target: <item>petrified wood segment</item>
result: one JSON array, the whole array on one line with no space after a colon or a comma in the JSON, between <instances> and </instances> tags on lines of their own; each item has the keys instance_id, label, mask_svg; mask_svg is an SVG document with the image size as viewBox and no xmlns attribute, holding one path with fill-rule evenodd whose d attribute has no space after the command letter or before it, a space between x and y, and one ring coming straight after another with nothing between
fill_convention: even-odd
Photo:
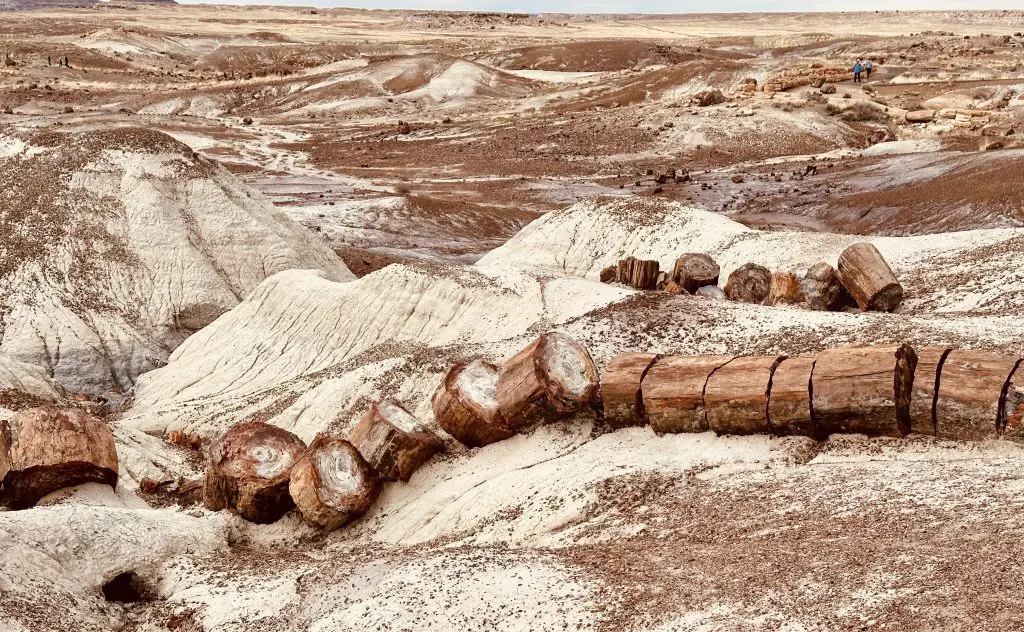
<instances>
[{"instance_id":1,"label":"petrified wood segment","mask_svg":"<svg viewBox=\"0 0 1024 632\"><path fill-rule=\"evenodd\" d=\"M935 435L935 403L941 368L947 356L952 350L946 347L939 347L931 346L917 350L918 360L916 367L910 407L911 433Z\"/></svg>"},{"instance_id":2,"label":"petrified wood segment","mask_svg":"<svg viewBox=\"0 0 1024 632\"><path fill-rule=\"evenodd\" d=\"M779 355L778 356L739 357L722 366L711 374L705 387L704 400L709 428L718 434L771 434L771 427L768 416L769 391L774 371L782 359Z\"/></svg>"},{"instance_id":3,"label":"petrified wood segment","mask_svg":"<svg viewBox=\"0 0 1024 632\"><path fill-rule=\"evenodd\" d=\"M981 440L996 437L1002 425L1002 405L1008 382L1018 363L1018 358L984 351L953 350L947 357L942 366L935 409L936 433L939 437L966 440Z\"/></svg>"},{"instance_id":4,"label":"petrified wood segment","mask_svg":"<svg viewBox=\"0 0 1024 632\"><path fill-rule=\"evenodd\" d=\"M250 522L269 523L276 521L292 508L293 502L288 493L288 485L292 466L306 448L305 444L294 434L283 429L263 422L246 422L235 425L210 445L204 485L203 502L207 508L215 511L228 508Z\"/></svg>"},{"instance_id":5,"label":"petrified wood segment","mask_svg":"<svg viewBox=\"0 0 1024 632\"><path fill-rule=\"evenodd\" d=\"M289 486L289 494L306 520L328 531L332 531L362 516L376 500L381 490L381 484L376 470L366 462L354 446L343 438L324 435L318 435L292 468Z\"/></svg>"},{"instance_id":6,"label":"petrified wood segment","mask_svg":"<svg viewBox=\"0 0 1024 632\"><path fill-rule=\"evenodd\" d=\"M437 452L443 449L443 444L437 436L403 407L394 401L374 402L352 431L351 442L367 462L376 469L382 479L408 481L413 472Z\"/></svg>"},{"instance_id":7,"label":"petrified wood segment","mask_svg":"<svg viewBox=\"0 0 1024 632\"><path fill-rule=\"evenodd\" d=\"M709 286L717 286L720 274L720 268L713 258L708 255L700 253L685 253L676 260L670 279L674 281L683 289L692 294L696 292L700 287Z\"/></svg>"},{"instance_id":8,"label":"petrified wood segment","mask_svg":"<svg viewBox=\"0 0 1024 632\"><path fill-rule=\"evenodd\" d=\"M915 351L905 344L836 349L825 351L817 356L812 376L812 404L816 430L823 436L835 433L861 433L869 435L903 436L910 431L909 407L917 359Z\"/></svg>"},{"instance_id":9,"label":"petrified wood segment","mask_svg":"<svg viewBox=\"0 0 1024 632\"><path fill-rule=\"evenodd\" d=\"M805 299L805 305L812 310L825 311L836 311L843 307L845 296L845 291L839 278L838 272L829 263L820 263L809 268L804 277L800 282L800 287Z\"/></svg>"},{"instance_id":10,"label":"petrified wood segment","mask_svg":"<svg viewBox=\"0 0 1024 632\"><path fill-rule=\"evenodd\" d=\"M893 311L900 303L903 296L903 289L892 270L875 246L865 241L850 246L839 256L838 269L840 280L863 311Z\"/></svg>"},{"instance_id":11,"label":"petrified wood segment","mask_svg":"<svg viewBox=\"0 0 1024 632\"><path fill-rule=\"evenodd\" d=\"M772 376L768 405L768 420L774 433L781 436L795 435L804 436L816 436L811 407L811 378L815 361L815 357L790 357L782 360L776 368Z\"/></svg>"},{"instance_id":12,"label":"petrified wood segment","mask_svg":"<svg viewBox=\"0 0 1024 632\"><path fill-rule=\"evenodd\" d=\"M771 276L768 295L765 302L769 306L782 305L791 305L803 303L805 299L800 286L800 282L794 274L787 272L776 272Z\"/></svg>"},{"instance_id":13,"label":"petrified wood segment","mask_svg":"<svg viewBox=\"0 0 1024 632\"><path fill-rule=\"evenodd\" d=\"M467 364L458 364L448 372L432 401L433 412L438 425L460 442L469 447L479 447L511 437L515 433L503 420L498 407L497 392L498 367L482 359L476 359Z\"/></svg>"},{"instance_id":14,"label":"petrified wood segment","mask_svg":"<svg viewBox=\"0 0 1024 632\"><path fill-rule=\"evenodd\" d=\"M23 509L33 506L44 496L60 489L89 482L96 482L114 486L118 477L118 461L113 435L105 423L78 409L61 409L46 407L27 409L17 413L8 422L0 421L0 479L5 499L12 509Z\"/></svg>"},{"instance_id":15,"label":"petrified wood segment","mask_svg":"<svg viewBox=\"0 0 1024 632\"><path fill-rule=\"evenodd\" d=\"M709 377L719 368L732 360L734 356L667 356L657 360L649 370L643 382L642 401L652 428L658 433L701 432L709 429L704 402L704 390Z\"/></svg>"},{"instance_id":16,"label":"petrified wood segment","mask_svg":"<svg viewBox=\"0 0 1024 632\"><path fill-rule=\"evenodd\" d=\"M1007 384L1002 413L1003 427L1000 432L1008 439L1020 442L1024 441L1024 367L1024 362L1019 363Z\"/></svg>"},{"instance_id":17,"label":"petrified wood segment","mask_svg":"<svg viewBox=\"0 0 1024 632\"><path fill-rule=\"evenodd\" d=\"M646 424L646 418L642 395L642 381L658 355L651 353L626 353L615 357L609 363L600 379L600 388L605 420L612 428L619 428Z\"/></svg>"},{"instance_id":18,"label":"petrified wood segment","mask_svg":"<svg viewBox=\"0 0 1024 632\"><path fill-rule=\"evenodd\" d=\"M598 393L598 371L588 351L569 337L554 331L543 335L500 366L497 385L497 396L500 413L508 426L517 431L526 429L541 423L558 420L579 411L595 401Z\"/></svg>"},{"instance_id":19,"label":"petrified wood segment","mask_svg":"<svg viewBox=\"0 0 1024 632\"><path fill-rule=\"evenodd\" d=\"M767 299L771 278L771 272L765 267L751 263L742 266L731 273L724 289L725 295L731 300L761 304Z\"/></svg>"}]
</instances>

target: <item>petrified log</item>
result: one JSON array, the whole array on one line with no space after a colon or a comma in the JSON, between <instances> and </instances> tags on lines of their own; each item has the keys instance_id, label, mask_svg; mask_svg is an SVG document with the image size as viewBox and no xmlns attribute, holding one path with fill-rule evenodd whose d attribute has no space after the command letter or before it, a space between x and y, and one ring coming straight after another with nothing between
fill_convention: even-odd
<instances>
[{"instance_id":1,"label":"petrified log","mask_svg":"<svg viewBox=\"0 0 1024 632\"><path fill-rule=\"evenodd\" d=\"M498 367L482 359L476 359L467 364L458 364L449 371L432 400L433 411L438 425L460 442L469 447L481 447L513 436L514 432L503 420L498 408L497 391Z\"/></svg>"},{"instance_id":2,"label":"petrified log","mask_svg":"<svg viewBox=\"0 0 1024 632\"><path fill-rule=\"evenodd\" d=\"M709 377L719 368L732 360L733 356L668 356L658 359L648 371L642 386L642 402L652 428L658 433L703 432L709 429L704 401L704 390Z\"/></svg>"},{"instance_id":3,"label":"petrified log","mask_svg":"<svg viewBox=\"0 0 1024 632\"><path fill-rule=\"evenodd\" d=\"M501 415L510 428L519 431L543 423L557 420L577 412L595 401L598 393L598 371L588 351L566 335L554 332L544 334L502 365L499 370L497 386L497 398Z\"/></svg>"},{"instance_id":4,"label":"petrified log","mask_svg":"<svg viewBox=\"0 0 1024 632\"><path fill-rule=\"evenodd\" d=\"M616 281L617 271L617 266L613 265L612 266L608 266L602 269L599 276L599 280L604 283L611 283Z\"/></svg>"},{"instance_id":5,"label":"petrified log","mask_svg":"<svg viewBox=\"0 0 1024 632\"><path fill-rule=\"evenodd\" d=\"M783 358L779 356L761 356L757 357L739 357L724 365L710 375L704 391L704 403L707 410L707 418L710 429L720 435L729 434L771 434L771 427L768 416L769 391L772 380L772 374Z\"/></svg>"},{"instance_id":6,"label":"petrified log","mask_svg":"<svg viewBox=\"0 0 1024 632\"><path fill-rule=\"evenodd\" d=\"M627 353L616 356L609 363L600 379L600 390L603 403L605 421L614 429L646 424L646 418L642 395L642 382L648 371L659 355L651 353Z\"/></svg>"},{"instance_id":7,"label":"petrified log","mask_svg":"<svg viewBox=\"0 0 1024 632\"><path fill-rule=\"evenodd\" d=\"M367 462L376 469L382 479L408 481L413 472L444 447L442 441L406 409L394 401L387 400L380 402L374 402L353 430L350 440Z\"/></svg>"},{"instance_id":8,"label":"petrified log","mask_svg":"<svg viewBox=\"0 0 1024 632\"><path fill-rule=\"evenodd\" d=\"M1024 365L1024 361L1018 365L1007 384L1003 405L1002 416L1003 422L1002 435L1008 439L1019 442L1024 441L1024 369L1020 368Z\"/></svg>"},{"instance_id":9,"label":"petrified log","mask_svg":"<svg viewBox=\"0 0 1024 632\"><path fill-rule=\"evenodd\" d=\"M659 273L659 262L655 260L642 260L631 258L628 268L629 277L626 283L632 287L642 290L656 290Z\"/></svg>"},{"instance_id":10,"label":"petrified log","mask_svg":"<svg viewBox=\"0 0 1024 632\"><path fill-rule=\"evenodd\" d=\"M730 275L724 289L725 295L732 300L762 304L767 297L772 273L765 267L752 263L748 263L733 271Z\"/></svg>"},{"instance_id":11,"label":"petrified log","mask_svg":"<svg viewBox=\"0 0 1024 632\"><path fill-rule=\"evenodd\" d=\"M308 448L293 466L289 486L289 494L306 520L328 531L332 531L362 516L376 500L381 490L381 485L377 472L365 460L351 443L341 438L321 434L317 436Z\"/></svg>"},{"instance_id":12,"label":"petrified log","mask_svg":"<svg viewBox=\"0 0 1024 632\"><path fill-rule=\"evenodd\" d=\"M769 286L769 291L765 303L772 306L783 304L787 304L791 305L805 302L799 281L795 275L788 272L777 272L771 275Z\"/></svg>"},{"instance_id":13,"label":"petrified log","mask_svg":"<svg viewBox=\"0 0 1024 632\"><path fill-rule=\"evenodd\" d=\"M983 351L953 350L946 358L939 378L938 395L935 404L936 433L939 437L964 440L982 440L996 437L1003 424L1003 402L1008 382L1018 363L1018 357Z\"/></svg>"},{"instance_id":14,"label":"petrified log","mask_svg":"<svg viewBox=\"0 0 1024 632\"><path fill-rule=\"evenodd\" d=\"M800 288L804 296L806 306L812 310L825 311L837 311L843 306L844 290L837 271L830 264L822 262L811 267L800 282Z\"/></svg>"},{"instance_id":15,"label":"petrified log","mask_svg":"<svg viewBox=\"0 0 1024 632\"><path fill-rule=\"evenodd\" d=\"M40 498L60 489L89 482L96 482L114 486L118 477L118 460L112 432L105 423L78 409L61 409L46 407L27 409L17 413L7 421L0 421L0 474L5 500L13 510L32 507Z\"/></svg>"},{"instance_id":16,"label":"petrified log","mask_svg":"<svg viewBox=\"0 0 1024 632\"><path fill-rule=\"evenodd\" d=\"M903 436L910 431L909 407L917 359L916 353L909 345L900 344L826 350L817 356L812 376L812 409L816 430L823 436L835 433L861 433L869 435Z\"/></svg>"},{"instance_id":17,"label":"petrified log","mask_svg":"<svg viewBox=\"0 0 1024 632\"><path fill-rule=\"evenodd\" d=\"M944 347L929 346L918 350L918 361L916 366L910 408L911 432L919 434L935 435L935 403L942 366L951 349Z\"/></svg>"},{"instance_id":18,"label":"petrified log","mask_svg":"<svg viewBox=\"0 0 1024 632\"><path fill-rule=\"evenodd\" d=\"M908 111L905 116L906 121L912 123L931 123L935 118L936 114L934 110L915 110L913 111Z\"/></svg>"},{"instance_id":19,"label":"petrified log","mask_svg":"<svg viewBox=\"0 0 1024 632\"><path fill-rule=\"evenodd\" d=\"M903 289L889 266L875 246L866 242L860 242L850 246L841 253L838 263L838 272L841 281L856 301L862 311L879 311L892 312L900 303L903 296Z\"/></svg>"},{"instance_id":20,"label":"petrified log","mask_svg":"<svg viewBox=\"0 0 1024 632\"><path fill-rule=\"evenodd\" d=\"M689 293L694 294L699 288L710 285L715 286L719 283L720 268L713 258L708 255L700 253L685 253L676 260L671 276L674 281Z\"/></svg>"},{"instance_id":21,"label":"petrified log","mask_svg":"<svg viewBox=\"0 0 1024 632\"><path fill-rule=\"evenodd\" d=\"M210 510L230 509L248 521L263 524L275 522L293 507L293 502L288 493L288 484L292 466L306 448L304 442L291 432L263 422L247 422L234 425L210 446L204 482L203 503Z\"/></svg>"},{"instance_id":22,"label":"petrified log","mask_svg":"<svg viewBox=\"0 0 1024 632\"><path fill-rule=\"evenodd\" d=\"M781 360L772 375L767 409L769 423L774 433L781 436L795 435L804 436L816 436L811 407L811 380L815 357L791 357Z\"/></svg>"}]
</instances>

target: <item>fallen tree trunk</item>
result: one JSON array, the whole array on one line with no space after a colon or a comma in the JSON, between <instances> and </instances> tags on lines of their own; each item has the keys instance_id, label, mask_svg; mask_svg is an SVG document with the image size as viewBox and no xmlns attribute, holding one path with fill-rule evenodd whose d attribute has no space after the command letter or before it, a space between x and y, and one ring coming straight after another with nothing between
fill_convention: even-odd
<instances>
[{"instance_id":1,"label":"fallen tree trunk","mask_svg":"<svg viewBox=\"0 0 1024 632\"><path fill-rule=\"evenodd\" d=\"M438 425L457 440L469 447L480 447L512 437L515 432L503 421L498 407L497 390L498 367L482 359L477 359L467 364L458 364L449 371L432 400L433 411Z\"/></svg>"},{"instance_id":2,"label":"fallen tree trunk","mask_svg":"<svg viewBox=\"0 0 1024 632\"><path fill-rule=\"evenodd\" d=\"M935 408L936 433L939 437L963 440L982 440L996 437L1002 427L1003 403L1008 383L1018 363L1018 358L984 351L953 350L942 365Z\"/></svg>"},{"instance_id":3,"label":"fallen tree trunk","mask_svg":"<svg viewBox=\"0 0 1024 632\"><path fill-rule=\"evenodd\" d=\"M771 273L767 268L752 263L748 263L733 271L730 275L724 289L725 296L732 300L760 304L764 302L768 294L771 278Z\"/></svg>"},{"instance_id":4,"label":"fallen tree trunk","mask_svg":"<svg viewBox=\"0 0 1024 632\"><path fill-rule=\"evenodd\" d=\"M613 428L617 429L632 426L643 425L647 422L642 395L642 382L652 364L660 356L652 353L627 353L616 356L609 363L600 379L600 389L605 421Z\"/></svg>"},{"instance_id":5,"label":"fallen tree trunk","mask_svg":"<svg viewBox=\"0 0 1024 632\"><path fill-rule=\"evenodd\" d=\"M627 267L627 278L620 281L640 290L656 290L659 273L659 262L655 260L641 260L629 257Z\"/></svg>"},{"instance_id":6,"label":"fallen tree trunk","mask_svg":"<svg viewBox=\"0 0 1024 632\"><path fill-rule=\"evenodd\" d=\"M862 433L868 435L903 436L910 431L909 406L917 360L914 350L905 344L827 350L817 356L812 376L812 407L816 430L824 436L834 433Z\"/></svg>"},{"instance_id":7,"label":"fallen tree trunk","mask_svg":"<svg viewBox=\"0 0 1024 632\"><path fill-rule=\"evenodd\" d=\"M800 282L800 287L805 299L805 303L810 309L820 311L837 311L843 307L844 299L843 294L845 290L835 269L827 263L820 263L811 267Z\"/></svg>"},{"instance_id":8,"label":"fallen tree trunk","mask_svg":"<svg viewBox=\"0 0 1024 632\"><path fill-rule=\"evenodd\" d=\"M1024 367L1024 362L1018 364L1007 385L1002 414L1003 420L1003 427L1000 432L1005 438L1018 442L1024 442Z\"/></svg>"},{"instance_id":9,"label":"fallen tree trunk","mask_svg":"<svg viewBox=\"0 0 1024 632\"><path fill-rule=\"evenodd\" d=\"M771 425L768 416L769 391L773 373L784 357L776 356L738 357L719 368L710 375L704 391L704 404L707 410L708 426L717 434L772 434Z\"/></svg>"},{"instance_id":10,"label":"fallen tree trunk","mask_svg":"<svg viewBox=\"0 0 1024 632\"><path fill-rule=\"evenodd\" d=\"M497 396L500 414L512 430L521 431L545 422L556 421L579 411L595 402L598 392L598 371L588 351L569 337L555 331L544 334L502 365L499 370L497 385Z\"/></svg>"},{"instance_id":11,"label":"fallen tree trunk","mask_svg":"<svg viewBox=\"0 0 1024 632\"><path fill-rule=\"evenodd\" d=\"M287 491L292 466L306 448L305 444L291 432L263 422L246 422L235 425L210 445L203 490L203 504L210 510L230 509L246 520L256 523L272 523L279 519L294 505Z\"/></svg>"},{"instance_id":12,"label":"fallen tree trunk","mask_svg":"<svg viewBox=\"0 0 1024 632\"><path fill-rule=\"evenodd\" d=\"M709 429L704 402L704 390L709 377L719 368L732 360L734 356L701 356L697 357L667 356L658 359L648 371L642 386L642 402L652 428L658 433L703 432Z\"/></svg>"},{"instance_id":13,"label":"fallen tree trunk","mask_svg":"<svg viewBox=\"0 0 1024 632\"><path fill-rule=\"evenodd\" d=\"M890 312L900 305L903 295L903 289L893 272L876 247L866 241L851 245L839 256L838 269L840 280L855 300L862 311L879 311Z\"/></svg>"},{"instance_id":14,"label":"fallen tree trunk","mask_svg":"<svg viewBox=\"0 0 1024 632\"><path fill-rule=\"evenodd\" d=\"M780 436L798 435L811 437L816 436L811 407L811 379L815 361L814 357L792 357L781 360L772 375L767 407L769 423L773 433Z\"/></svg>"},{"instance_id":15,"label":"fallen tree trunk","mask_svg":"<svg viewBox=\"0 0 1024 632\"><path fill-rule=\"evenodd\" d=\"M713 258L708 255L700 253L685 253L676 260L671 276L671 280L675 281L679 286L691 294L695 293L699 288L706 286L717 286L720 274L720 268Z\"/></svg>"},{"instance_id":16,"label":"fallen tree trunk","mask_svg":"<svg viewBox=\"0 0 1024 632\"><path fill-rule=\"evenodd\" d=\"M765 304L770 306L774 306L782 304L793 305L803 303L805 299L798 279L794 274L787 272L776 272L770 277L769 289Z\"/></svg>"},{"instance_id":17,"label":"fallen tree trunk","mask_svg":"<svg viewBox=\"0 0 1024 632\"><path fill-rule=\"evenodd\" d=\"M362 516L376 500L381 490L381 484L377 473L364 459L351 443L341 438L320 434L292 467L288 493L306 520L328 531L332 531Z\"/></svg>"},{"instance_id":18,"label":"fallen tree trunk","mask_svg":"<svg viewBox=\"0 0 1024 632\"><path fill-rule=\"evenodd\" d=\"M944 347L936 347L932 346L918 350L918 360L915 371L910 408L911 433L932 435L936 434L935 425L935 404L937 396L937 389L943 364L951 349Z\"/></svg>"},{"instance_id":19,"label":"fallen tree trunk","mask_svg":"<svg viewBox=\"0 0 1024 632\"><path fill-rule=\"evenodd\" d=\"M352 431L350 440L362 456L378 473L383 480L394 481L408 481L413 472L444 447L442 441L415 417L397 402L389 401L374 402Z\"/></svg>"},{"instance_id":20,"label":"fallen tree trunk","mask_svg":"<svg viewBox=\"0 0 1024 632\"><path fill-rule=\"evenodd\" d=\"M78 409L60 409L47 407L27 409L17 413L8 421L0 421L0 474L5 500L13 510L32 507L43 497L60 489L90 482L115 486L118 478L118 459L112 432L105 423Z\"/></svg>"}]
</instances>

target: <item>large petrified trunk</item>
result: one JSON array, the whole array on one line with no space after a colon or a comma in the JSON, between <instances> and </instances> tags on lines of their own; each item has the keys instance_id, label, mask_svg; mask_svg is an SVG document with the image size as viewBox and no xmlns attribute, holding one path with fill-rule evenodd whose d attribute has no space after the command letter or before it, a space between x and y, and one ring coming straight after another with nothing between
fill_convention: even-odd
<instances>
[{"instance_id":1,"label":"large petrified trunk","mask_svg":"<svg viewBox=\"0 0 1024 632\"><path fill-rule=\"evenodd\" d=\"M806 306L812 310L825 311L836 311L843 307L845 290L842 285L838 273L830 264L822 262L809 268L804 277L800 282L800 289L804 296Z\"/></svg>"},{"instance_id":2,"label":"large petrified trunk","mask_svg":"<svg viewBox=\"0 0 1024 632\"><path fill-rule=\"evenodd\" d=\"M768 306L784 305L793 305L803 303L805 299L800 286L800 282L794 274L787 272L776 272L771 276L768 295L765 301Z\"/></svg>"},{"instance_id":3,"label":"large petrified trunk","mask_svg":"<svg viewBox=\"0 0 1024 632\"><path fill-rule=\"evenodd\" d=\"M655 260L641 260L631 256L619 261L617 269L616 276L618 282L642 290L652 290L656 289L659 273L659 262Z\"/></svg>"},{"instance_id":4,"label":"large petrified trunk","mask_svg":"<svg viewBox=\"0 0 1024 632\"><path fill-rule=\"evenodd\" d=\"M501 415L510 428L521 431L545 422L555 421L575 413L594 403L598 394L598 371L588 351L569 337L557 332L549 332L540 337L503 364L498 371L497 398Z\"/></svg>"},{"instance_id":5,"label":"large petrified trunk","mask_svg":"<svg viewBox=\"0 0 1024 632\"><path fill-rule=\"evenodd\" d=\"M643 381L642 402L652 428L658 433L703 432L709 429L704 401L704 390L709 377L719 368L732 360L733 356L667 356L658 359L648 371Z\"/></svg>"},{"instance_id":6,"label":"large petrified trunk","mask_svg":"<svg viewBox=\"0 0 1024 632\"><path fill-rule=\"evenodd\" d=\"M4 500L13 509L23 509L33 506L44 496L60 489L89 482L95 482L115 486L118 478L118 461L113 435L105 423L80 410L45 407L27 409L17 413L8 421L0 421L0 479L2 483Z\"/></svg>"},{"instance_id":7,"label":"large petrified trunk","mask_svg":"<svg viewBox=\"0 0 1024 632\"><path fill-rule=\"evenodd\" d=\"M710 429L720 435L729 434L768 434L772 432L768 416L769 393L772 381L772 374L785 356L762 356L758 357L738 357L719 368L710 375L704 391L704 403L707 410L707 418Z\"/></svg>"},{"instance_id":8,"label":"large petrified trunk","mask_svg":"<svg viewBox=\"0 0 1024 632\"><path fill-rule=\"evenodd\" d=\"M414 471L444 447L442 441L406 409L394 401L374 402L352 431L351 442L367 462L376 469L382 479L393 481L408 481Z\"/></svg>"},{"instance_id":9,"label":"large petrified trunk","mask_svg":"<svg viewBox=\"0 0 1024 632\"><path fill-rule=\"evenodd\" d=\"M288 492L305 519L328 531L332 531L362 516L376 500L381 490L381 485L377 472L365 460L351 443L341 438L321 434L317 436L292 468Z\"/></svg>"},{"instance_id":10,"label":"large petrified trunk","mask_svg":"<svg viewBox=\"0 0 1024 632\"><path fill-rule=\"evenodd\" d=\"M701 287L708 286L717 286L720 274L720 268L713 258L708 255L700 253L685 253L676 259L670 279L676 283L687 292L693 294Z\"/></svg>"},{"instance_id":11,"label":"large petrified trunk","mask_svg":"<svg viewBox=\"0 0 1024 632\"><path fill-rule=\"evenodd\" d=\"M287 490L292 466L306 448L304 442L291 432L263 422L243 422L235 425L210 445L204 483L203 503L210 510L230 509L246 520L257 523L273 523L294 506Z\"/></svg>"},{"instance_id":12,"label":"large petrified trunk","mask_svg":"<svg viewBox=\"0 0 1024 632\"><path fill-rule=\"evenodd\" d=\"M1019 442L1024 441L1024 367L1024 361L1018 364L1007 384L1002 411L1003 427L1000 432L1005 438Z\"/></svg>"},{"instance_id":13,"label":"large petrified trunk","mask_svg":"<svg viewBox=\"0 0 1024 632\"><path fill-rule=\"evenodd\" d=\"M781 436L795 435L804 436L816 436L811 407L811 380L815 357L790 357L782 360L772 374L768 405L768 419L773 432Z\"/></svg>"},{"instance_id":14,"label":"large petrified trunk","mask_svg":"<svg viewBox=\"0 0 1024 632\"><path fill-rule=\"evenodd\" d=\"M865 241L850 246L841 253L838 263L838 271L841 282L848 290L862 311L879 311L892 312L900 303L903 296L903 289L890 267L875 246Z\"/></svg>"},{"instance_id":15,"label":"large petrified trunk","mask_svg":"<svg viewBox=\"0 0 1024 632\"><path fill-rule=\"evenodd\" d=\"M919 434L935 435L935 405L942 366L947 356L952 350L946 347L929 346L917 350L918 356L918 361L916 366L910 408L911 432Z\"/></svg>"},{"instance_id":16,"label":"large petrified trunk","mask_svg":"<svg viewBox=\"0 0 1024 632\"><path fill-rule=\"evenodd\" d=\"M467 364L458 364L449 371L432 400L433 411L438 425L460 442L469 447L481 447L513 436L514 432L503 420L498 407L497 392L498 367L482 359L476 359Z\"/></svg>"},{"instance_id":17,"label":"large petrified trunk","mask_svg":"<svg viewBox=\"0 0 1024 632\"><path fill-rule=\"evenodd\" d=\"M817 356L812 376L812 407L816 429L823 437L833 433L861 433L869 435L903 436L910 431L909 409L917 357L913 349L905 344L827 350Z\"/></svg>"},{"instance_id":18,"label":"large petrified trunk","mask_svg":"<svg viewBox=\"0 0 1024 632\"><path fill-rule=\"evenodd\" d=\"M642 395L642 382L652 364L660 356L652 353L627 353L616 356L609 363L600 379L600 389L605 421L614 429L646 424L646 416Z\"/></svg>"},{"instance_id":19,"label":"large petrified trunk","mask_svg":"<svg viewBox=\"0 0 1024 632\"><path fill-rule=\"evenodd\" d=\"M1003 402L1008 382L1018 363L1018 358L984 351L953 350L942 365L935 408L936 433L939 437L966 440L982 440L996 437L1003 424Z\"/></svg>"},{"instance_id":20,"label":"large petrified trunk","mask_svg":"<svg viewBox=\"0 0 1024 632\"><path fill-rule=\"evenodd\" d=\"M731 300L760 304L764 302L768 294L771 278L771 273L767 268L753 263L748 263L733 271L730 275L724 289L725 295Z\"/></svg>"}]
</instances>

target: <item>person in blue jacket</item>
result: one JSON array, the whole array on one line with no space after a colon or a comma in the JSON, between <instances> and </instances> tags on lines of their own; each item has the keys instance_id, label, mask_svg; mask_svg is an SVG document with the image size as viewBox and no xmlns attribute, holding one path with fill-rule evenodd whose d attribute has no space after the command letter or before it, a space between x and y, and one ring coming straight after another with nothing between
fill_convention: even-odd
<instances>
[{"instance_id":1,"label":"person in blue jacket","mask_svg":"<svg viewBox=\"0 0 1024 632\"><path fill-rule=\"evenodd\" d=\"M854 77L854 83L861 83L861 76L863 68L862 64L860 59L857 59L853 67Z\"/></svg>"}]
</instances>

